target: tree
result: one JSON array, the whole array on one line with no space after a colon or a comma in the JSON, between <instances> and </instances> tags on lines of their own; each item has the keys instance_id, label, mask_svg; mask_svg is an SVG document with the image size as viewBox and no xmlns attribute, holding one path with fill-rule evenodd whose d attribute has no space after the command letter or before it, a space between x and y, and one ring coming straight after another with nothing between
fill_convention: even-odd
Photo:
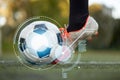
<instances>
[{"instance_id":1,"label":"tree","mask_svg":"<svg viewBox=\"0 0 120 80\"><path fill-rule=\"evenodd\" d=\"M112 40L111 45L112 48L115 48L120 49L120 19L117 19L115 22L115 26Z\"/></svg>"},{"instance_id":2,"label":"tree","mask_svg":"<svg viewBox=\"0 0 120 80\"><path fill-rule=\"evenodd\" d=\"M109 48L112 41L113 34L115 23L114 24L115 21L112 16L109 12L113 13L112 12L111 9L107 8L106 6L97 4L94 4L90 6L90 13L97 21L99 25L99 34L97 38L96 38L91 42L89 44L90 47L99 48L103 48L101 49L108 48Z\"/></svg>"}]
</instances>

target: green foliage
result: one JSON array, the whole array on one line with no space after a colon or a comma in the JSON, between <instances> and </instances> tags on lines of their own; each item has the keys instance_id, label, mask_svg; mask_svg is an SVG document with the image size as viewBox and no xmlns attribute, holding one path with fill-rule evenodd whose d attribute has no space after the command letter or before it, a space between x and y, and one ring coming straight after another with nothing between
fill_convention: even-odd
<instances>
[{"instance_id":1,"label":"green foliage","mask_svg":"<svg viewBox=\"0 0 120 80\"><path fill-rule=\"evenodd\" d=\"M118 21L117 19L115 23L116 23L114 30L113 36L111 44L111 47L114 48L114 47L118 49L120 49L120 19L118 19Z\"/></svg>"},{"instance_id":2,"label":"green foliage","mask_svg":"<svg viewBox=\"0 0 120 80\"><path fill-rule=\"evenodd\" d=\"M93 48L105 49L110 47L111 45L112 40L113 36L113 34L116 22L115 24L115 20L116 21L113 17L109 15L104 13L104 9L102 8L97 11L93 13L93 11L91 14L96 20L98 22L99 26L99 35L96 37L95 37L93 41L89 43L89 46Z\"/></svg>"}]
</instances>

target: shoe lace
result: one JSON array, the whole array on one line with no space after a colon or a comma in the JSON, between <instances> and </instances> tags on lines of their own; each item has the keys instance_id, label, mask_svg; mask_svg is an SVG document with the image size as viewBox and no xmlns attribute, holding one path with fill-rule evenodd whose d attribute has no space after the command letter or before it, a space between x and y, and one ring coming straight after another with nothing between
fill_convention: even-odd
<instances>
[{"instance_id":1,"label":"shoe lace","mask_svg":"<svg viewBox=\"0 0 120 80\"><path fill-rule=\"evenodd\" d=\"M69 34L65 28L60 28L61 35L63 39L67 39L69 36Z\"/></svg>"},{"instance_id":2,"label":"shoe lace","mask_svg":"<svg viewBox=\"0 0 120 80\"><path fill-rule=\"evenodd\" d=\"M59 28L59 29L61 33L62 38L63 40L67 40L70 36L68 32L67 31L67 27L66 24L64 28Z\"/></svg>"},{"instance_id":3,"label":"shoe lace","mask_svg":"<svg viewBox=\"0 0 120 80\"><path fill-rule=\"evenodd\" d=\"M66 24L64 28L59 28L60 32L61 32L61 36L63 40L64 44L70 44L72 41L72 39L69 33L68 31L67 33L67 26Z\"/></svg>"}]
</instances>

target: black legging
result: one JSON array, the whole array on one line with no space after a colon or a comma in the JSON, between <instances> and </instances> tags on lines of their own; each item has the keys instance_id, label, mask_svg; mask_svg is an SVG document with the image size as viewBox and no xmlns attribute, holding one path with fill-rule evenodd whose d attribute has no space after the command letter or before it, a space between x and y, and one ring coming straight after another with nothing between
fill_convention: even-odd
<instances>
[{"instance_id":1,"label":"black legging","mask_svg":"<svg viewBox=\"0 0 120 80\"><path fill-rule=\"evenodd\" d=\"M69 25L67 29L68 32L73 31L75 31L81 29L84 25L89 14L88 5L88 0L70 0L70 10L69 21Z\"/></svg>"}]
</instances>

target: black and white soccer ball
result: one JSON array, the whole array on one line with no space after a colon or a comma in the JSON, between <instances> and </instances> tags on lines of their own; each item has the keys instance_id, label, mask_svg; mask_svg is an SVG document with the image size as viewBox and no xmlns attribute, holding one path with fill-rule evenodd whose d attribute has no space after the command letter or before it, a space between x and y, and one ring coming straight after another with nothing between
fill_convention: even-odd
<instances>
[{"instance_id":1,"label":"black and white soccer ball","mask_svg":"<svg viewBox=\"0 0 120 80\"><path fill-rule=\"evenodd\" d=\"M32 64L41 64L39 65L46 64L55 64L61 62L65 62L69 60L71 56L71 49L68 48L68 46L64 45L63 42L60 31L59 31L58 27L54 24L50 22L46 21L35 21L31 23L30 24L23 28L22 29L18 36L18 40L17 42L18 48L20 52L20 55L24 60L25 61Z\"/></svg>"}]
</instances>

